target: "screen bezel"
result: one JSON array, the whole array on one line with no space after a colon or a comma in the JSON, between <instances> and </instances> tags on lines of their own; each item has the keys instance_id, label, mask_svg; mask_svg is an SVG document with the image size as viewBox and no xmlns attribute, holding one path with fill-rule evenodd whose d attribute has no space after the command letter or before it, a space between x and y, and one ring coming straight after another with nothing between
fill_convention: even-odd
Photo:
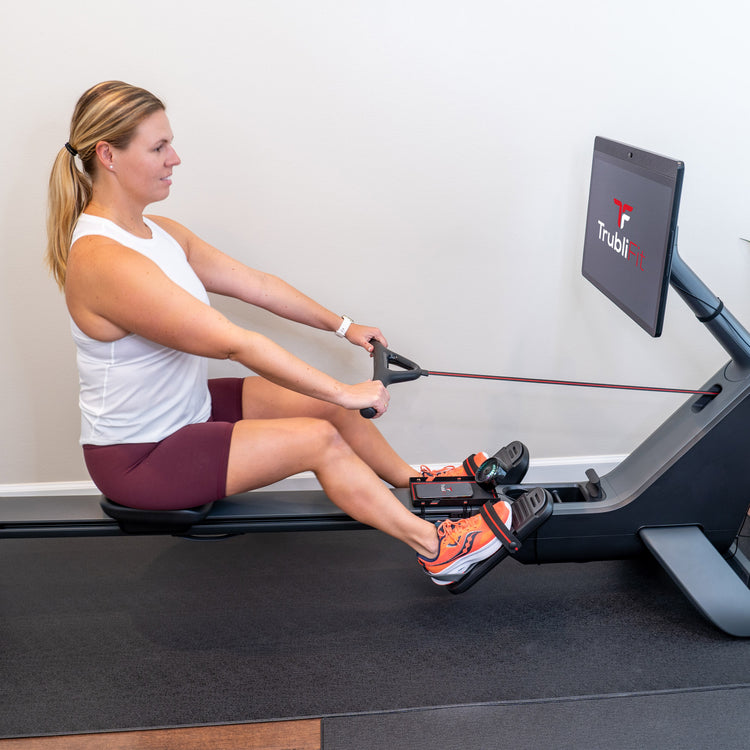
<instances>
[{"instance_id":1,"label":"screen bezel","mask_svg":"<svg viewBox=\"0 0 750 750\"><path fill-rule=\"evenodd\" d=\"M677 233L677 225L684 168L683 162L665 157L639 148L597 136L595 139L589 193L582 271L583 276L652 337L658 337L662 333L671 269L673 250ZM663 254L663 260L657 272L661 274L658 287L659 298L655 307L656 311L652 319L646 321L622 299L617 296L598 279L586 270L586 240L591 219L591 196L597 159L603 159L625 170L668 187L671 192L668 223L664 247L659 249Z\"/></svg>"}]
</instances>

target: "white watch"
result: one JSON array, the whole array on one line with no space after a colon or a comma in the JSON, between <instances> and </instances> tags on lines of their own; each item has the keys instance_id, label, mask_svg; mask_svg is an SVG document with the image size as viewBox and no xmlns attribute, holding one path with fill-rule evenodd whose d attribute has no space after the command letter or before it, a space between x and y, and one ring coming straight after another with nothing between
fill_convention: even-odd
<instances>
[{"instance_id":1,"label":"white watch","mask_svg":"<svg viewBox=\"0 0 750 750\"><path fill-rule=\"evenodd\" d=\"M343 315L342 318L342 322L339 328L335 331L337 337L344 338L350 326L352 325L353 321L349 316Z\"/></svg>"}]
</instances>

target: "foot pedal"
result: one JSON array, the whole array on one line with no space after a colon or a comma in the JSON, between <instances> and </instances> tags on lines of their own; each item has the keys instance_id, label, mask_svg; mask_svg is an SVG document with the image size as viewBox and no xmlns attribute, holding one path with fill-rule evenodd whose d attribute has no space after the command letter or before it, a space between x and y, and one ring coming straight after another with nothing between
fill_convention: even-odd
<instances>
[{"instance_id":1,"label":"foot pedal","mask_svg":"<svg viewBox=\"0 0 750 750\"><path fill-rule=\"evenodd\" d=\"M512 527L506 541L498 536L503 543L499 550L485 560L475 566L459 580L446 586L447 590L454 594L463 593L493 568L513 551L517 551L523 541L531 535L552 514L553 506L553 497L549 491L541 487L537 487L527 491L512 502ZM494 524L489 525L494 530Z\"/></svg>"},{"instance_id":2,"label":"foot pedal","mask_svg":"<svg viewBox=\"0 0 750 750\"><path fill-rule=\"evenodd\" d=\"M504 470L506 475L503 484L520 484L528 471L530 457L528 449L521 441L513 441L508 445L500 449L495 455Z\"/></svg>"},{"instance_id":3,"label":"foot pedal","mask_svg":"<svg viewBox=\"0 0 750 750\"><path fill-rule=\"evenodd\" d=\"M174 510L155 510L135 509L115 503L104 496L100 502L101 508L105 513L116 521L123 532L131 534L185 534L195 524L205 519L212 507L212 502L193 508Z\"/></svg>"}]
</instances>

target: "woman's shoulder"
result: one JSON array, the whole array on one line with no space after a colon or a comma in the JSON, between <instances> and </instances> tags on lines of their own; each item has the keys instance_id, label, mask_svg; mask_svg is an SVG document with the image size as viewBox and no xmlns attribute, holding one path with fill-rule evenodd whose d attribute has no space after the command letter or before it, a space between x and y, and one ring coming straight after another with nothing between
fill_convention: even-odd
<instances>
[{"instance_id":1,"label":"woman's shoulder","mask_svg":"<svg viewBox=\"0 0 750 750\"><path fill-rule=\"evenodd\" d=\"M94 214L82 213L78 218L73 231L71 244L75 244L80 238L92 236L98 236L113 239L117 231L116 225L108 219Z\"/></svg>"},{"instance_id":2,"label":"woman's shoulder","mask_svg":"<svg viewBox=\"0 0 750 750\"><path fill-rule=\"evenodd\" d=\"M153 215L148 215L143 217L157 226L173 238L182 248L185 253L189 256L191 244L195 237L194 233L180 223L168 217Z\"/></svg>"},{"instance_id":3,"label":"woman's shoulder","mask_svg":"<svg viewBox=\"0 0 750 750\"><path fill-rule=\"evenodd\" d=\"M100 234L87 234L79 238L72 244L68 259L66 288L74 279L92 281L101 281L102 277L111 275L115 277L123 273L125 268L141 265L146 260L145 256L114 238Z\"/></svg>"},{"instance_id":4,"label":"woman's shoulder","mask_svg":"<svg viewBox=\"0 0 750 750\"><path fill-rule=\"evenodd\" d=\"M167 232L177 239L184 236L189 236L191 233L185 226L174 220L165 216L153 215L146 215L144 218L160 227L163 230Z\"/></svg>"}]
</instances>

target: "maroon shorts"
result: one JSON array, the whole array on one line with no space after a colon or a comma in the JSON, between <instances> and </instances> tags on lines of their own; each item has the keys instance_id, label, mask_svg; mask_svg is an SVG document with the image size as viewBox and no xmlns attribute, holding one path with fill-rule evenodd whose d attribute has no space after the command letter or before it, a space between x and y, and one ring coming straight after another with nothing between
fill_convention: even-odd
<instances>
[{"instance_id":1,"label":"maroon shorts","mask_svg":"<svg viewBox=\"0 0 750 750\"><path fill-rule=\"evenodd\" d=\"M209 379L208 385L212 401L212 409L209 421L185 426L160 442L101 446L83 445L85 462L90 475L98 489L112 501L134 508L167 510L189 508L225 497L229 452L234 423L242 419L242 378Z\"/></svg>"}]
</instances>

